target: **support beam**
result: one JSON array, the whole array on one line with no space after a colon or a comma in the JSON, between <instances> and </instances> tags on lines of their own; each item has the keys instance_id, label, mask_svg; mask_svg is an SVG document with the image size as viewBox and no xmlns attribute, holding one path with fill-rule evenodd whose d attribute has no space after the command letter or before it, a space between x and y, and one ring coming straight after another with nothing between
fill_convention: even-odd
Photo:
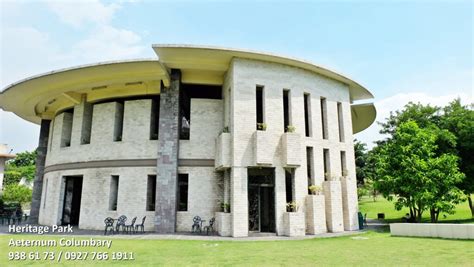
<instances>
[{"instance_id":1,"label":"support beam","mask_svg":"<svg viewBox=\"0 0 474 267\"><path fill-rule=\"evenodd\" d=\"M47 151L48 140L51 120L45 120L44 118L41 122L40 134L39 139L37 151L36 164L36 170L33 189L32 198L31 208L29 220L30 224L38 224L39 212L41 204L44 170Z\"/></svg>"},{"instance_id":2,"label":"support beam","mask_svg":"<svg viewBox=\"0 0 474 267\"><path fill-rule=\"evenodd\" d=\"M179 128L179 114L180 116L179 100L181 81L181 74L180 70L172 69L170 77L170 85L168 88L162 87L160 97L160 112L159 127L157 169L155 220L155 230L159 233L172 233L176 231L177 190L178 164Z\"/></svg>"}]
</instances>

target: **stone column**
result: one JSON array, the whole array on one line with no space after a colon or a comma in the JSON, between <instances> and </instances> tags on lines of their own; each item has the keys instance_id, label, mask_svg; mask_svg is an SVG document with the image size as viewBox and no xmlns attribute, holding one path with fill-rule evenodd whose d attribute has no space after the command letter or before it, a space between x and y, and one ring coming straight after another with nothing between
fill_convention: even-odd
<instances>
[{"instance_id":1,"label":"stone column","mask_svg":"<svg viewBox=\"0 0 474 267\"><path fill-rule=\"evenodd\" d=\"M161 87L160 98L160 108L159 133L157 167L156 200L155 215L155 230L159 233L172 233L176 231L177 192L178 162L179 130L179 115L180 111L179 104L179 100L181 80L181 74L180 70L172 69L170 77L171 79L169 88Z\"/></svg>"},{"instance_id":2,"label":"stone column","mask_svg":"<svg viewBox=\"0 0 474 267\"><path fill-rule=\"evenodd\" d=\"M43 182L44 171L45 163L47 152L48 139L50 127L51 120L46 120L42 119L41 122L40 133L37 151L36 164L36 170L32 195L31 211L30 212L29 223L34 224L38 224L39 213L41 202Z\"/></svg>"},{"instance_id":3,"label":"stone column","mask_svg":"<svg viewBox=\"0 0 474 267\"><path fill-rule=\"evenodd\" d=\"M243 167L232 167L230 175L231 175L230 179L231 195L230 194L231 206L232 222L231 235L234 237L244 237L248 236L248 183L248 179L247 168Z\"/></svg>"}]
</instances>

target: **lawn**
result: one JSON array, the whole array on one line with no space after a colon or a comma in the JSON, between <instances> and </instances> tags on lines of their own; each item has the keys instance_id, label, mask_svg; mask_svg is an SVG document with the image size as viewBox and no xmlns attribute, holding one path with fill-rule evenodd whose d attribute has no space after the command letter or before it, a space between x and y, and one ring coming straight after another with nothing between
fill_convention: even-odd
<instances>
[{"instance_id":1,"label":"lawn","mask_svg":"<svg viewBox=\"0 0 474 267\"><path fill-rule=\"evenodd\" d=\"M399 222L403 216L407 213L409 213L409 209L405 208L399 211L395 210L393 202L391 202L380 196L376 198L376 202L375 203L371 197L363 197L359 202L359 209L363 214L367 213L367 218L373 219L377 219L377 213L385 213L385 220L388 222ZM466 201L457 205L455 214L446 214L442 213L439 217L440 222L451 223L474 223L474 218L472 218L469 207L467 201ZM429 211L425 211L423 214L423 222L430 222Z\"/></svg>"},{"instance_id":2,"label":"lawn","mask_svg":"<svg viewBox=\"0 0 474 267\"><path fill-rule=\"evenodd\" d=\"M80 263L85 266L95 264L99 265L120 264L139 266L166 265L170 266L197 265L241 265L262 266L284 265L293 266L336 265L340 266L355 265L372 265L393 266L397 265L472 266L474 256L473 241L396 237L392 237L387 233L368 232L352 236L318 239L283 241L202 241L170 240L113 239L112 249L102 248L96 251L108 251L109 255L115 251L134 252L135 261L97 261L87 260ZM59 248L14 248L8 247L8 243L11 238L18 239L24 238L31 239L53 239L57 240L62 237L54 236L0 235L0 249L1 253L0 266L13 266L20 262L8 261L7 251L37 251L41 254L46 251L59 251ZM86 251L91 252L96 250L92 248L61 248L65 251ZM49 264L49 261L26 261L22 264L41 265ZM79 262L69 261L62 261L63 265L70 266L77 266Z\"/></svg>"}]
</instances>

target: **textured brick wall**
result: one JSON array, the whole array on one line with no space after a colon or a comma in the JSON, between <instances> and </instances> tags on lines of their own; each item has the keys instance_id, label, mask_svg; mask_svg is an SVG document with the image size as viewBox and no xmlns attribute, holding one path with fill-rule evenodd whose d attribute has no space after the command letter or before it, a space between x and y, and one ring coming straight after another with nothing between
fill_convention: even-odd
<instances>
[{"instance_id":1,"label":"textured brick wall","mask_svg":"<svg viewBox=\"0 0 474 267\"><path fill-rule=\"evenodd\" d=\"M325 195L308 195L306 198L306 232L313 235L327 232L326 217Z\"/></svg>"},{"instance_id":2,"label":"textured brick wall","mask_svg":"<svg viewBox=\"0 0 474 267\"><path fill-rule=\"evenodd\" d=\"M341 185L341 181L327 181L323 183L323 190L325 198L326 217L327 227L329 232L339 232L344 231L343 216L342 198Z\"/></svg>"}]
</instances>

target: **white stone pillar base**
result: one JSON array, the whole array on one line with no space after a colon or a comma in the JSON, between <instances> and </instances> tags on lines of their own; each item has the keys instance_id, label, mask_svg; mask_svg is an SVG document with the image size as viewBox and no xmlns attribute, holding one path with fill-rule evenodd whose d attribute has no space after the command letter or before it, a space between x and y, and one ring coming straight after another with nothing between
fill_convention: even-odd
<instances>
[{"instance_id":1,"label":"white stone pillar base","mask_svg":"<svg viewBox=\"0 0 474 267\"><path fill-rule=\"evenodd\" d=\"M327 232L326 217L325 210L325 195L307 195L306 198L306 233L312 235L319 234Z\"/></svg>"}]
</instances>

